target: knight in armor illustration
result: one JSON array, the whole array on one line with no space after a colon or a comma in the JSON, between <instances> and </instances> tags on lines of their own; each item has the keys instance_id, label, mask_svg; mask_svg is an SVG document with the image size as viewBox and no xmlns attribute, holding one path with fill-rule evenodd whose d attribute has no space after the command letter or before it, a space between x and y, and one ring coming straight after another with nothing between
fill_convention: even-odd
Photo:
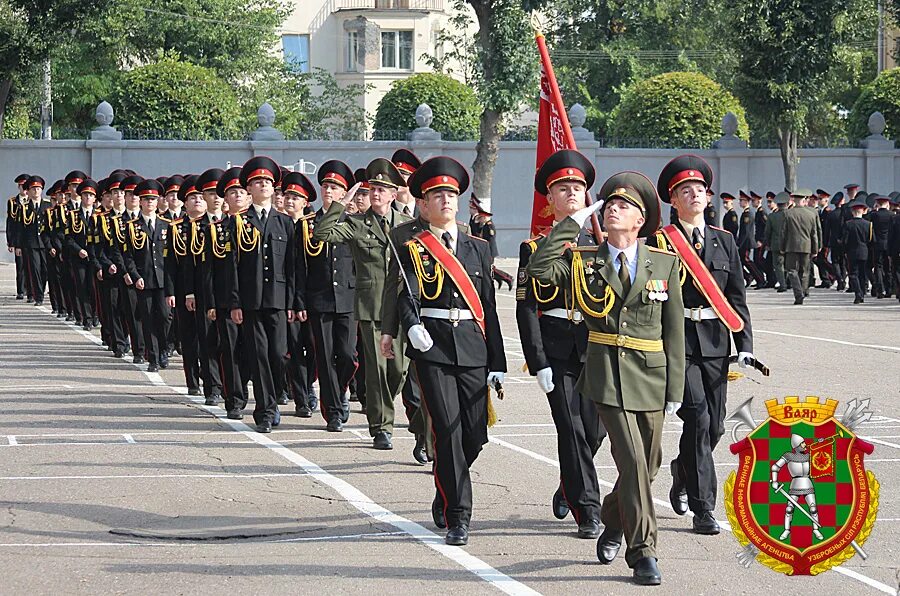
<instances>
[{"instance_id":1,"label":"knight in armor illustration","mask_svg":"<svg viewBox=\"0 0 900 596\"><path fill-rule=\"evenodd\" d=\"M784 453L771 467L771 487L777 493L783 493L783 485L778 480L779 471L786 465L791 476L791 480L787 495L788 501L784 519L784 530L778 540L786 540L791 532L792 519L795 508L799 506L799 501L802 496L809 508L809 516L814 522L813 534L819 541L824 539L819 529L820 526L814 486L810 474L810 450L804 438L796 434L791 434L791 441L792 449Z\"/></svg>"}]
</instances>

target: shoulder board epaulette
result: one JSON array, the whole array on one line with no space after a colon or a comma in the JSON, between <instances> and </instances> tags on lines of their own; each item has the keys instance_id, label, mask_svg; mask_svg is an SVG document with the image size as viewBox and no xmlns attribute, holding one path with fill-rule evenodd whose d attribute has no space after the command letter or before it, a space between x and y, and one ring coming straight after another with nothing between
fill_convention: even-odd
<instances>
[{"instance_id":1,"label":"shoulder board epaulette","mask_svg":"<svg viewBox=\"0 0 900 596\"><path fill-rule=\"evenodd\" d=\"M673 256L676 256L676 253L668 250L649 245L645 245L648 250L659 253L666 254Z\"/></svg>"},{"instance_id":2,"label":"shoulder board epaulette","mask_svg":"<svg viewBox=\"0 0 900 596\"><path fill-rule=\"evenodd\" d=\"M250 208L249 206L243 209L238 212L240 214L244 214L248 212Z\"/></svg>"},{"instance_id":3,"label":"shoulder board epaulette","mask_svg":"<svg viewBox=\"0 0 900 596\"><path fill-rule=\"evenodd\" d=\"M177 219L168 220L171 225L176 225L184 221L184 218L175 218Z\"/></svg>"},{"instance_id":4,"label":"shoulder board epaulette","mask_svg":"<svg viewBox=\"0 0 900 596\"><path fill-rule=\"evenodd\" d=\"M532 243L544 238L545 237L543 234L539 234L536 236L528 239L522 242L522 244Z\"/></svg>"},{"instance_id":5,"label":"shoulder board epaulette","mask_svg":"<svg viewBox=\"0 0 900 596\"><path fill-rule=\"evenodd\" d=\"M482 238L475 236L472 235L467 232L465 232L467 236L471 239L479 241L485 243L489 242L488 241Z\"/></svg>"},{"instance_id":6,"label":"shoulder board epaulette","mask_svg":"<svg viewBox=\"0 0 900 596\"><path fill-rule=\"evenodd\" d=\"M720 227L710 225L709 227L718 231L723 232L730 234L732 233Z\"/></svg>"},{"instance_id":7,"label":"shoulder board epaulette","mask_svg":"<svg viewBox=\"0 0 900 596\"><path fill-rule=\"evenodd\" d=\"M594 245L581 246L573 245L569 247L571 251L586 252L590 252L592 253L597 251L598 247Z\"/></svg>"},{"instance_id":8,"label":"shoulder board epaulette","mask_svg":"<svg viewBox=\"0 0 900 596\"><path fill-rule=\"evenodd\" d=\"M468 234L470 229L468 225L468 224L457 222L457 224L460 230L464 233Z\"/></svg>"},{"instance_id":9,"label":"shoulder board epaulette","mask_svg":"<svg viewBox=\"0 0 900 596\"><path fill-rule=\"evenodd\" d=\"M394 229L399 228L407 227L416 223L417 222L417 218L410 218L412 219L405 220L398 224L393 227L396 228Z\"/></svg>"},{"instance_id":10,"label":"shoulder board epaulette","mask_svg":"<svg viewBox=\"0 0 900 596\"><path fill-rule=\"evenodd\" d=\"M122 214L117 214L113 212L111 212L107 215L112 219L120 219L122 216Z\"/></svg>"},{"instance_id":11,"label":"shoulder board epaulette","mask_svg":"<svg viewBox=\"0 0 900 596\"><path fill-rule=\"evenodd\" d=\"M160 220L165 222L167 223L171 223L172 221L172 220L165 217L159 216L157 216Z\"/></svg>"}]
</instances>

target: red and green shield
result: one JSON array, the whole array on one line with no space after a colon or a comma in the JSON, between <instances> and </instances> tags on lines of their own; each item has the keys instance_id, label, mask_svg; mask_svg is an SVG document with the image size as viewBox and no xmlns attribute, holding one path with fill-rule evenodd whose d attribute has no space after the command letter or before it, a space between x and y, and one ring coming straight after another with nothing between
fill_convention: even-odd
<instances>
[{"instance_id":1,"label":"red and green shield","mask_svg":"<svg viewBox=\"0 0 900 596\"><path fill-rule=\"evenodd\" d=\"M864 456L873 452L873 446L859 439L832 417L816 424L800 421L788 424L769 418L741 441L731 446L731 451L740 457L738 471L730 477L726 487L726 506L733 529L741 542L751 544L761 551L761 562L792 575L815 574L832 566L829 562L842 553L842 561L852 556L851 543L859 538L864 528L872 523L877 505L877 483L873 487L864 467ZM771 488L771 468L783 454L792 450L790 438L792 433L802 436L810 449L810 475L813 481L822 541L813 535L813 523L798 507L793 511L791 534L783 541L779 539L783 531L788 498ZM791 480L788 465L783 465L777 478L787 493ZM803 497L795 496L801 507L809 512L809 506Z\"/></svg>"}]
</instances>

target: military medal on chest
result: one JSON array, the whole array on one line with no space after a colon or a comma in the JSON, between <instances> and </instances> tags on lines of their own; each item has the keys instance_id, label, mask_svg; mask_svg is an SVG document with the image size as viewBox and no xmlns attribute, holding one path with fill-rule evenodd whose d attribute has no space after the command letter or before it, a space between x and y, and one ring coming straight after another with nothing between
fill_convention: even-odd
<instances>
[{"instance_id":1,"label":"military medal on chest","mask_svg":"<svg viewBox=\"0 0 900 596\"><path fill-rule=\"evenodd\" d=\"M648 296L651 301L658 301L663 302L668 300L668 280L649 280L645 287L649 292Z\"/></svg>"}]
</instances>

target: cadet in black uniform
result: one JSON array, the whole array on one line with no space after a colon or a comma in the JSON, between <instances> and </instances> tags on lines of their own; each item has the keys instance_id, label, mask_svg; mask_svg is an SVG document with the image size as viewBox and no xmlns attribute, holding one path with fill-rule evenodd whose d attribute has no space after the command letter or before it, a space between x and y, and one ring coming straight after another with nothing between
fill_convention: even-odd
<instances>
[{"instance_id":1,"label":"cadet in black uniform","mask_svg":"<svg viewBox=\"0 0 900 596\"><path fill-rule=\"evenodd\" d=\"M723 212L722 227L736 238L739 227L739 219L733 205L735 198L732 194L725 192L719 194L723 204Z\"/></svg>"},{"instance_id":2,"label":"cadet in black uniform","mask_svg":"<svg viewBox=\"0 0 900 596\"><path fill-rule=\"evenodd\" d=\"M134 364L142 364L146 362L147 344L144 337L143 326L140 319L140 309L138 303L138 292L134 285L134 280L126 269L124 257L130 237L129 231L132 222L137 220L140 216L140 199L134 192L138 184L143 182L143 178L135 174L128 174L121 182L119 187L124 193L124 210L116 228L117 240L117 262L118 268L122 273L122 280L124 292L124 302L127 325L131 338L131 345Z\"/></svg>"},{"instance_id":3,"label":"cadet in black uniform","mask_svg":"<svg viewBox=\"0 0 900 596\"><path fill-rule=\"evenodd\" d=\"M472 508L472 489L469 470L487 440L487 385L502 386L506 364L502 336L497 315L493 283L490 277L490 252L487 243L463 233L456 224L458 196L468 188L469 178L464 167L449 157L435 157L425 162L409 179L409 189L415 198L423 197L429 216L429 231L423 231L400 250L401 266L410 285L401 286L399 312L403 327L411 342L406 352L416 363L416 370L423 398L432 419L435 447L434 474L437 492L432 511L436 526L450 526L444 541L451 545L467 545Z\"/></svg>"},{"instance_id":4,"label":"cadet in black uniform","mask_svg":"<svg viewBox=\"0 0 900 596\"><path fill-rule=\"evenodd\" d=\"M864 199L858 197L847 206L853 215L844 225L843 238L849 272L849 284L855 295L854 304L860 304L864 302L864 283L869 252L869 247L874 237L872 223L863 217L868 207Z\"/></svg>"},{"instance_id":5,"label":"cadet in black uniform","mask_svg":"<svg viewBox=\"0 0 900 596\"><path fill-rule=\"evenodd\" d=\"M712 513L716 504L717 481L712 453L724 432L728 363L733 337L741 366L748 366L753 360L752 332L738 249L731 234L725 230L705 225L702 214L706 188L712 185L712 168L701 158L690 154L673 159L661 172L657 186L660 198L674 204L679 215L674 228L687 239L688 249L699 256L716 286L700 291L701 279L694 279L687 267L682 288L685 320L686 365L683 403L677 413L683 424L678 456L670 465L674 483L668 497L676 514L683 515L691 508L694 533L711 535L719 533L720 529ZM720 319L707 297L722 296L743 324L731 329ZM655 237L657 247L680 253L661 231Z\"/></svg>"},{"instance_id":6,"label":"cadet in black uniform","mask_svg":"<svg viewBox=\"0 0 900 596\"><path fill-rule=\"evenodd\" d=\"M894 216L889 209L890 199L884 196L878 196L875 200L875 208L870 217L873 227L874 291L876 298L890 297L892 291L891 274L891 266L889 248L889 235Z\"/></svg>"},{"instance_id":7,"label":"cadet in black uniform","mask_svg":"<svg viewBox=\"0 0 900 596\"><path fill-rule=\"evenodd\" d=\"M762 197L751 190L752 206L755 211L754 216L754 237L753 262L763 282L757 281L757 289L761 289L773 285L772 281L766 277L765 272L767 270L766 261L765 231L767 220L767 214L765 206L762 205Z\"/></svg>"},{"instance_id":8,"label":"cadet in black uniform","mask_svg":"<svg viewBox=\"0 0 900 596\"><path fill-rule=\"evenodd\" d=\"M554 516L562 520L570 510L578 526L578 538L598 538L600 531L600 491L593 459L606 434L593 400L574 389L585 362L588 342L588 331L569 287L558 287L542 283L530 277L526 271L530 257L546 239L544 234L521 243L516 294L516 315L522 348L530 374L537 377L538 385L547 396L557 434L557 447L560 466L560 485L552 499ZM546 196L553 210L554 220L559 222L585 206L586 192L594 183L595 171L590 161L577 151L561 150L550 156L536 173L535 184L537 192ZM591 233L582 229L577 240L578 246L597 246Z\"/></svg>"},{"instance_id":9,"label":"cadet in black uniform","mask_svg":"<svg viewBox=\"0 0 900 596\"><path fill-rule=\"evenodd\" d=\"M121 233L120 223L124 208L124 192L119 188L124 175L115 172L105 179L105 188L110 197L110 209L102 215L98 224L98 235L94 253L96 276L108 295L108 315L103 324L110 326L109 346L115 357L120 358L128 351L128 331L125 304L125 291L122 279L124 268L118 265L119 251L117 233Z\"/></svg>"},{"instance_id":10,"label":"cadet in black uniform","mask_svg":"<svg viewBox=\"0 0 900 596\"><path fill-rule=\"evenodd\" d=\"M140 215L128 222L127 237L124 254L125 267L135 287L148 363L148 372L156 372L168 366L168 359L164 352L166 344L165 325L168 315L168 308L165 297L165 263L164 250L168 236L169 222L157 216L158 201L163 194L163 186L155 179L147 179L138 184L133 192L140 200Z\"/></svg>"},{"instance_id":11,"label":"cadet in black uniform","mask_svg":"<svg viewBox=\"0 0 900 596\"><path fill-rule=\"evenodd\" d=\"M30 176L24 173L18 175L14 180L18 188L18 193L8 199L6 221L6 234L8 251L14 254L16 269L16 299L21 300L25 297L27 288L26 279L26 268L21 251L17 244L18 240L19 219L22 205L26 198L25 184ZM29 291L28 298L32 298Z\"/></svg>"},{"instance_id":12,"label":"cadet in black uniform","mask_svg":"<svg viewBox=\"0 0 900 596\"><path fill-rule=\"evenodd\" d=\"M27 199L22 206L18 240L25 260L27 274L35 306L40 306L43 301L46 282L46 256L45 252L46 242L41 230L47 225L47 212L51 206L50 202L41 197L46 183L42 177L33 174L26 183Z\"/></svg>"},{"instance_id":13,"label":"cadet in black uniform","mask_svg":"<svg viewBox=\"0 0 900 596\"><path fill-rule=\"evenodd\" d=\"M249 358L254 360L252 371L254 398L256 402L254 417L258 432L267 433L281 422L276 400L284 384L283 359L287 349L286 324L294 319L295 261L293 223L289 217L275 210L272 200L276 186L281 181L281 169L275 161L265 156L257 156L244 163L240 177L241 184L249 193L253 204L243 213L235 214L230 223L230 234L234 241L230 253L233 266L233 281L231 295L231 318L236 324L245 326L244 337Z\"/></svg>"},{"instance_id":14,"label":"cadet in black uniform","mask_svg":"<svg viewBox=\"0 0 900 596\"><path fill-rule=\"evenodd\" d=\"M893 211L893 216L889 238L889 248L892 264L892 285L895 297L896 296L900 302L900 193L895 192L890 195L891 204Z\"/></svg>"},{"instance_id":15,"label":"cadet in black uniform","mask_svg":"<svg viewBox=\"0 0 900 596\"><path fill-rule=\"evenodd\" d=\"M97 188L96 182L87 178L77 185L77 193L81 200L79 209L70 211L66 239L66 249L71 257L71 263L75 284L75 299L77 303L77 309L82 315L82 324L85 331L92 330L97 313L94 301L94 270L91 260L92 243L91 239L95 232L93 219Z\"/></svg>"},{"instance_id":16,"label":"cadet in black uniform","mask_svg":"<svg viewBox=\"0 0 900 596\"><path fill-rule=\"evenodd\" d=\"M470 211L469 232L472 236L483 239L489 243L492 258L492 273L499 289L505 283L512 291L513 278L510 274L496 267L493 262L499 254L497 246L496 229L492 217L490 201L479 199L473 192L470 197L469 206Z\"/></svg>"},{"instance_id":17,"label":"cadet in black uniform","mask_svg":"<svg viewBox=\"0 0 900 596\"><path fill-rule=\"evenodd\" d=\"M755 246L754 219L749 206L752 197L742 189L739 193L740 206L742 211L739 220L739 225L736 237L736 241L743 267L746 271L745 278L745 283L748 287L751 282L755 282L758 288L765 283L761 283L761 276L751 256L751 251Z\"/></svg>"}]
</instances>

